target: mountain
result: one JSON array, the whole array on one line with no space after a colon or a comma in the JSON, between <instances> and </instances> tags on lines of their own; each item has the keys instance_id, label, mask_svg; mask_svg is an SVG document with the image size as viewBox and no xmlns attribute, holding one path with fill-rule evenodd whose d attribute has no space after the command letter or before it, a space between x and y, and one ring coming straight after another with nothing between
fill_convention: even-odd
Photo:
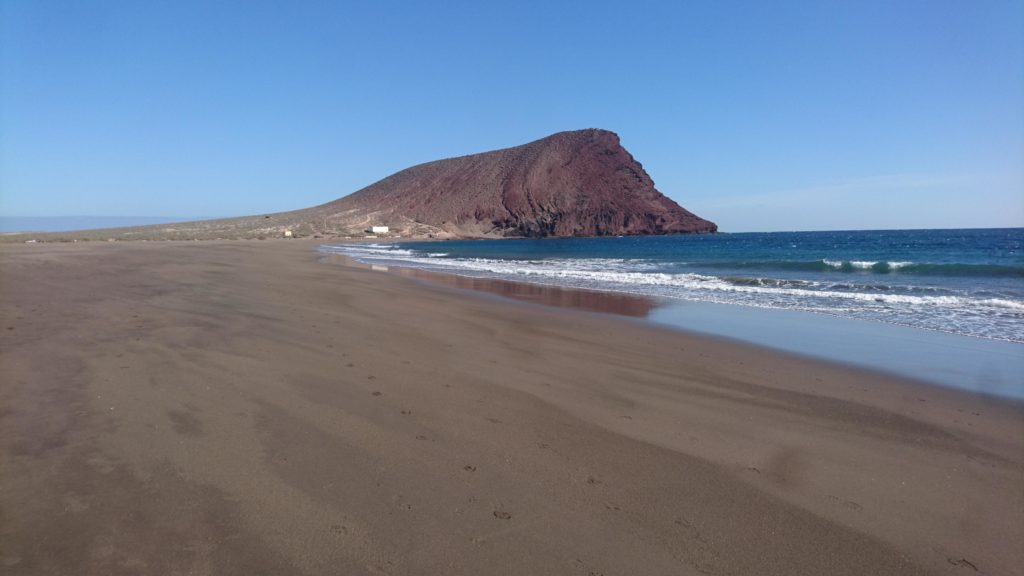
<instances>
[{"instance_id":1,"label":"mountain","mask_svg":"<svg viewBox=\"0 0 1024 576\"><path fill-rule=\"evenodd\" d=\"M180 239L281 237L287 233L296 236L361 236L373 226L389 226L391 236L448 238L501 237L547 237L708 233L717 231L717 225L692 214L659 192L641 165L621 145L617 134L599 128L557 133L522 146L420 164L394 174L343 198L312 208L265 215L194 222L43 235L39 239Z\"/></svg>"},{"instance_id":2,"label":"mountain","mask_svg":"<svg viewBox=\"0 0 1024 576\"><path fill-rule=\"evenodd\" d=\"M316 208L329 214L344 214L346 220L354 217L368 225L381 224L400 230L426 226L452 236L509 236L542 237L694 233L717 231L717 226L692 214L656 190L644 168L621 146L618 135L607 130L592 129L558 133L518 147L426 163L408 168L341 199Z\"/></svg>"}]
</instances>

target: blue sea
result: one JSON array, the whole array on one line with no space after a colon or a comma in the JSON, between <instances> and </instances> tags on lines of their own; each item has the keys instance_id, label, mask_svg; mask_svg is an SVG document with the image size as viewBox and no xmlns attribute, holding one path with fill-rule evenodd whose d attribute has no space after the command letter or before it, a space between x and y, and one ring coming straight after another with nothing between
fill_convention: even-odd
<instances>
[{"instance_id":1,"label":"blue sea","mask_svg":"<svg viewBox=\"0 0 1024 576\"><path fill-rule=\"evenodd\" d=\"M691 329L737 324L734 334L718 328L718 334L811 354L872 365L946 383L965 379L956 366L975 364L971 369L1012 386L1011 396L1024 396L1024 237L1024 228L988 229L745 233L709 235L383 243L324 246L324 251L341 253L368 264L411 267L448 274L653 297L669 304L651 317ZM778 326L808 326L780 336Z\"/></svg>"}]
</instances>

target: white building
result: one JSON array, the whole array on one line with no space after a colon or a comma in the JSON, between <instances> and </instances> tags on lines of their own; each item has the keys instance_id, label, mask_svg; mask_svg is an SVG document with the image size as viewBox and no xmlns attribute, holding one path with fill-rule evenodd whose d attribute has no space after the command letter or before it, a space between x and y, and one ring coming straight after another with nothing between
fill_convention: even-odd
<instances>
[{"instance_id":1,"label":"white building","mask_svg":"<svg viewBox=\"0 0 1024 576\"><path fill-rule=\"evenodd\" d=\"M370 231L374 234L385 234L389 233L389 226L372 226Z\"/></svg>"}]
</instances>

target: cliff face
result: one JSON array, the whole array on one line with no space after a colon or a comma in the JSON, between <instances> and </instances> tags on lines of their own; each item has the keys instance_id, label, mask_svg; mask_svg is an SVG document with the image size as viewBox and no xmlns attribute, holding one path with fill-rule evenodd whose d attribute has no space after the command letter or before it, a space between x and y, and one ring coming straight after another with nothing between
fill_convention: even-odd
<instances>
[{"instance_id":1,"label":"cliff face","mask_svg":"<svg viewBox=\"0 0 1024 576\"><path fill-rule=\"evenodd\" d=\"M315 208L318 212L386 225L396 230L432 228L454 236L585 236L696 233L716 232L718 226L691 213L657 191L643 167L621 146L617 135L607 130L592 129L559 133L522 146L422 164L397 173L337 201Z\"/></svg>"}]
</instances>

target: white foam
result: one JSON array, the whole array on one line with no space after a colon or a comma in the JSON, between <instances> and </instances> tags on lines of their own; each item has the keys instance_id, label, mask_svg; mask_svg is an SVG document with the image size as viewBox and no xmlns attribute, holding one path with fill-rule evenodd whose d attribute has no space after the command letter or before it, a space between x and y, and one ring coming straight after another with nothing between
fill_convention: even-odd
<instances>
[{"instance_id":1,"label":"white foam","mask_svg":"<svg viewBox=\"0 0 1024 576\"><path fill-rule=\"evenodd\" d=\"M993 298L981 300L979 302L986 305L1011 309L1014 310L1018 310L1024 312L1024 302L1005 299Z\"/></svg>"},{"instance_id":2,"label":"white foam","mask_svg":"<svg viewBox=\"0 0 1024 576\"><path fill-rule=\"evenodd\" d=\"M841 269L848 265L849 267L864 270L869 270L880 264L882 261L855 260L847 261L838 260L822 259L822 263L836 269ZM914 262L908 261L888 261L884 263L889 270L898 270L915 264Z\"/></svg>"},{"instance_id":3,"label":"white foam","mask_svg":"<svg viewBox=\"0 0 1024 576\"><path fill-rule=\"evenodd\" d=\"M769 285L736 285L714 276L690 273L672 274L660 272L638 272L609 269L609 265L623 263L615 260L591 259L548 261L539 260L513 261L482 258L447 260L439 264L420 258L412 257L404 260L412 264L436 264L433 268L487 273L519 279L547 279L569 281L571 285L597 287L602 285L671 287L683 289L812 298L823 298L892 304L910 304L922 306L957 306L982 303L1005 307L1024 307L1024 303L994 299L980 300L956 296L928 296L905 294L884 294L846 291L824 290ZM394 256L396 252L389 252L387 256Z\"/></svg>"}]
</instances>

